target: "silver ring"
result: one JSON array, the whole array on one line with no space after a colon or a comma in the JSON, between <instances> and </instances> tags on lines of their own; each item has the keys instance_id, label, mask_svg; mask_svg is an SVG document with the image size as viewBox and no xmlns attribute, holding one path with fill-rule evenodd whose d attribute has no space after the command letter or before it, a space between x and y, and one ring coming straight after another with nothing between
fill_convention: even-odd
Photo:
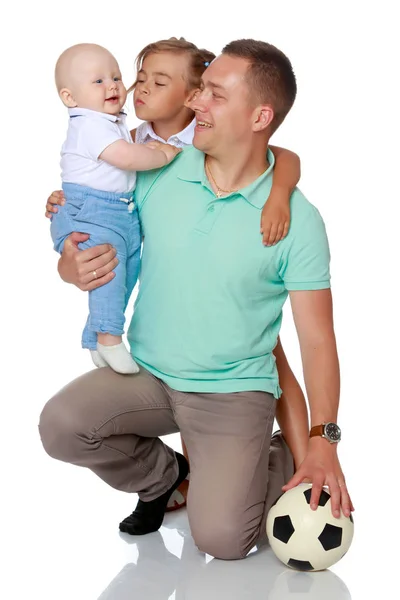
<instances>
[{"instance_id":1,"label":"silver ring","mask_svg":"<svg viewBox=\"0 0 400 600\"><path fill-rule=\"evenodd\" d=\"M94 279L97 279L97 275L96 270L93 270L93 275Z\"/></svg>"}]
</instances>

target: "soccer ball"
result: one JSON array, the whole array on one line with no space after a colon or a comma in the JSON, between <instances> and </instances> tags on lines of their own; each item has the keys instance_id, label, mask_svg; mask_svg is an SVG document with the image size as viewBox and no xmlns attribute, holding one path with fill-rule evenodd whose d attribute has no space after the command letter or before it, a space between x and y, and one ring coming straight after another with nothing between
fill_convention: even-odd
<instances>
[{"instance_id":1,"label":"soccer ball","mask_svg":"<svg viewBox=\"0 0 400 600\"><path fill-rule=\"evenodd\" d=\"M353 516L345 517L342 512L338 519L332 516L330 495L324 487L321 494L318 507L316 511L311 510L310 505L312 484L302 483L283 494L271 508L267 518L267 535L272 549L277 557L288 566L301 571L317 571L327 569L341 559L348 550L352 541L354 530Z\"/></svg>"}]
</instances>

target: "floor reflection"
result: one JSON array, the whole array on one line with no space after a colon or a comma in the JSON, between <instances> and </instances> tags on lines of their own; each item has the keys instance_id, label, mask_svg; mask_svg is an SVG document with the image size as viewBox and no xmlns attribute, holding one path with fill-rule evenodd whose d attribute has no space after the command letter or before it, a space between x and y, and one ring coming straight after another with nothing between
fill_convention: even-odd
<instances>
[{"instance_id":1,"label":"floor reflection","mask_svg":"<svg viewBox=\"0 0 400 600\"><path fill-rule=\"evenodd\" d=\"M121 539L130 544L136 544L138 552L137 563L127 563L100 596L98 600L167 600L171 598L178 600L322 600L351 600L350 592L342 580L329 570L315 573L301 573L287 568L277 560L270 549L265 546L251 553L244 561L225 561L215 560L197 550L190 535L185 512L176 517L167 517L161 531L146 536L134 538L121 534ZM171 533L173 529L183 540L182 550L179 557L167 549L162 532Z\"/></svg>"}]
</instances>

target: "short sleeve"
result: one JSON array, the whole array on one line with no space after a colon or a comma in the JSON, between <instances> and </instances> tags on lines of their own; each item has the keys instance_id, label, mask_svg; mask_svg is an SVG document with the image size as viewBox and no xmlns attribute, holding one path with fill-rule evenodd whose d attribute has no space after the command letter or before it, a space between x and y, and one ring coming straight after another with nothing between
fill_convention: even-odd
<instances>
[{"instance_id":1,"label":"short sleeve","mask_svg":"<svg viewBox=\"0 0 400 600\"><path fill-rule=\"evenodd\" d=\"M82 154L93 160L97 160L102 152L113 143L123 138L118 128L115 123L106 119L94 119L84 118L79 134L79 144Z\"/></svg>"},{"instance_id":2,"label":"short sleeve","mask_svg":"<svg viewBox=\"0 0 400 600\"><path fill-rule=\"evenodd\" d=\"M285 288L289 291L326 289L330 287L330 250L325 225L319 211L304 198L301 196L294 199L292 203L292 221L289 234L285 240L281 243L285 244L280 260L279 273L284 283Z\"/></svg>"}]
</instances>

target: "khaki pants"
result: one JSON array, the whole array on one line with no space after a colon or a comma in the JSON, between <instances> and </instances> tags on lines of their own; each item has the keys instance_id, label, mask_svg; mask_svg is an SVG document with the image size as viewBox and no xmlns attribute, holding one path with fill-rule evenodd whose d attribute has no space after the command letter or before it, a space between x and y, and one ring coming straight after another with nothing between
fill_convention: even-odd
<instances>
[{"instance_id":1,"label":"khaki pants","mask_svg":"<svg viewBox=\"0 0 400 600\"><path fill-rule=\"evenodd\" d=\"M255 544L265 538L266 513L281 493L281 488L293 473L293 458L281 435L271 437L276 401L269 393L256 391L221 394L177 392L143 369L137 376L122 376L107 368L92 370L67 385L46 404L41 415L39 428L44 448L50 456L63 461L88 468L114 488L127 492L137 492L142 500L149 501L164 493L177 478L177 464L173 450L157 437L180 431L188 448L191 471L187 508L192 535L199 549L217 558L228 559L243 558Z\"/></svg>"}]
</instances>

